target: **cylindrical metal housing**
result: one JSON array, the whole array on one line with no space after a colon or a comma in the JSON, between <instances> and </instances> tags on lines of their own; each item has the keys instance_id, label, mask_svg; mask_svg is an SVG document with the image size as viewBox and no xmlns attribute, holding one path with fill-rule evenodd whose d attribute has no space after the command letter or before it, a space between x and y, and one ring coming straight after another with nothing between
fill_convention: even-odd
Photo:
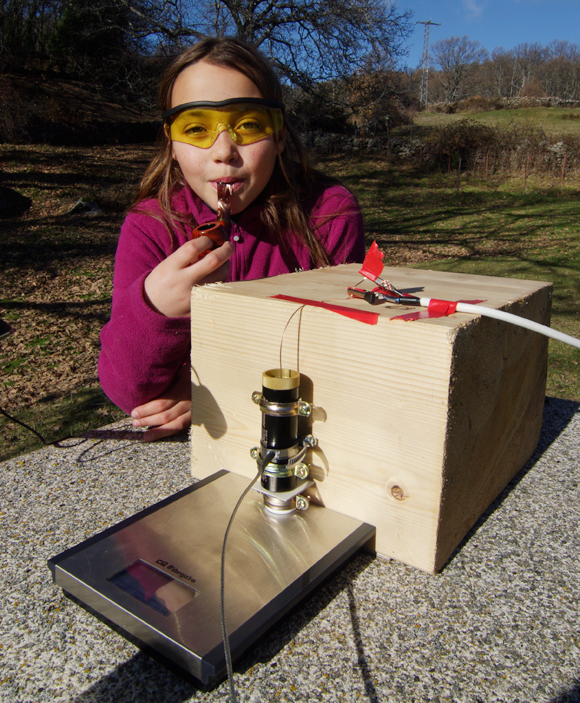
<instances>
[{"instance_id":1,"label":"cylindrical metal housing","mask_svg":"<svg viewBox=\"0 0 580 703\"><path fill-rule=\"evenodd\" d=\"M268 450L298 449L298 418L297 414L279 413L274 411L262 410L262 423L261 452L262 458L267 454ZM300 374L296 371L289 369L273 369L264 372L262 379L262 394L265 401L278 404L293 404L299 400L300 387ZM280 457L264 467L261 482L263 487L274 492L293 490L296 485L296 478L292 469L288 467L288 461Z\"/></svg>"}]
</instances>

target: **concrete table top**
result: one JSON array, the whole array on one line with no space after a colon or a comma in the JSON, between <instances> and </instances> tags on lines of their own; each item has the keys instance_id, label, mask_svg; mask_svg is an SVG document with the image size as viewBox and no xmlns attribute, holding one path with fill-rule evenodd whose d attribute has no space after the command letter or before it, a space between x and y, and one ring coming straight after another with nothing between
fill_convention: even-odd
<instances>
[{"instance_id":1,"label":"concrete table top","mask_svg":"<svg viewBox=\"0 0 580 703\"><path fill-rule=\"evenodd\" d=\"M395 562L361 554L251 647L235 667L235 683L240 701L376 701L409 703L414 701L571 703L580 699L580 405L574 402L547 398L541 441L531 461L478 522L442 572L434 577ZM51 557L190 484L189 446L185 437L147 445L125 422L1 463L2 503L0 510L2 566L0 573L0 701L20 702L67 701L78 703L152 703L229 700L228 682L206 692L157 663L68 599L52 582L46 562Z\"/></svg>"}]
</instances>

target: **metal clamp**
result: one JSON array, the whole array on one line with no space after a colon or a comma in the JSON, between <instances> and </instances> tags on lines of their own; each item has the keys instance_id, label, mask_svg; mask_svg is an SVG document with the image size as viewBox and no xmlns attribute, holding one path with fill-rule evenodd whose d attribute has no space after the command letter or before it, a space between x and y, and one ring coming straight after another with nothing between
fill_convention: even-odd
<instances>
[{"instance_id":1,"label":"metal clamp","mask_svg":"<svg viewBox=\"0 0 580 703\"><path fill-rule=\"evenodd\" d=\"M309 480L300 480L294 490L283 492L273 492L266 489L257 482L253 487L257 492L263 494L265 499L265 507L270 512L278 515L291 514L296 510L302 511L307 510L310 504L310 500L307 496L301 495L306 489L314 485L314 482Z\"/></svg>"},{"instance_id":2,"label":"metal clamp","mask_svg":"<svg viewBox=\"0 0 580 703\"><path fill-rule=\"evenodd\" d=\"M260 409L264 414L281 417L287 417L297 415L307 417L312 413L312 405L309 403L300 399L296 401L285 403L278 403L266 400L260 392L257 391L252 394L252 401L259 405Z\"/></svg>"}]
</instances>

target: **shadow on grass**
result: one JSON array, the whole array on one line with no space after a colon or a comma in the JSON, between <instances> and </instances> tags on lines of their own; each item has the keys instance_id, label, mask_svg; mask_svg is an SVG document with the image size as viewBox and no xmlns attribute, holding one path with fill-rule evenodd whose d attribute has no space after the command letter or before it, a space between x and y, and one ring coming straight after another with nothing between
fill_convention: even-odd
<instances>
[{"instance_id":1,"label":"shadow on grass","mask_svg":"<svg viewBox=\"0 0 580 703\"><path fill-rule=\"evenodd\" d=\"M5 436L0 445L0 461L4 461L52 444L62 448L70 448L69 442L87 442L83 434L90 431L96 426L102 426L127 416L108 400L99 387L80 389L63 397L51 396L43 398L32 406L10 413L16 422L0 416L0 431ZM18 421L27 425L28 428L18 424Z\"/></svg>"},{"instance_id":2,"label":"shadow on grass","mask_svg":"<svg viewBox=\"0 0 580 703\"><path fill-rule=\"evenodd\" d=\"M111 184L124 185L142 176L153 152L145 146L137 147L133 146L123 147L45 147L41 146L16 148L5 147L0 150L0 158L5 166L27 164L27 170L10 170L6 168L0 171L0 183L17 188L33 186L43 190L51 190L58 186L69 185L74 186ZM131 153L131 158L122 158L127 153Z\"/></svg>"},{"instance_id":3,"label":"shadow on grass","mask_svg":"<svg viewBox=\"0 0 580 703\"><path fill-rule=\"evenodd\" d=\"M39 261L45 266L52 258L59 263L58 256L96 257L114 254L123 212L131 203L136 185L140 181L151 155L151 150L146 147L66 148L34 146L18 148L0 146L0 186L14 190L32 201L31 212L21 217L6 217L2 219L3 235L3 258L13 266L35 267ZM93 216L67 211L82 195L97 201L104 214Z\"/></svg>"},{"instance_id":4,"label":"shadow on grass","mask_svg":"<svg viewBox=\"0 0 580 703\"><path fill-rule=\"evenodd\" d=\"M78 215L50 216L39 218L24 219L18 222L2 220L4 228L2 247L3 262L6 269L11 268L21 269L27 273L31 271L46 272L48 267L54 264L54 269L48 271L55 276L61 273L64 259L70 269L75 265L75 259L84 260L90 259L95 262L113 257L116 249L121 218L117 217L113 220L110 214L89 218Z\"/></svg>"},{"instance_id":5,"label":"shadow on grass","mask_svg":"<svg viewBox=\"0 0 580 703\"><path fill-rule=\"evenodd\" d=\"M407 167L390 168L385 159L368 159L345 163L328 159L326 163L330 172L334 172L357 195L362 206L369 238L376 237L394 238L400 243L446 244L451 242L469 247L482 240L508 241L520 244L558 229L575 228L578 193L574 188L562 188L559 182L549 181L547 185L537 186L525 193L516 191L513 178L509 190L499 189L497 179L489 182L473 177L466 177L463 182L466 187L457 194L457 180L454 174L429 173ZM571 233L565 232L564 239Z\"/></svg>"},{"instance_id":6,"label":"shadow on grass","mask_svg":"<svg viewBox=\"0 0 580 703\"><path fill-rule=\"evenodd\" d=\"M14 301L0 300L0 306L7 311L15 311L30 310L37 311L49 316L55 316L63 320L68 317L71 318L80 318L97 320L103 323L107 322L110 317L110 312L111 298L88 300L80 302L57 302L41 303L29 301L22 302L18 301ZM108 307L96 313L92 308L104 305Z\"/></svg>"}]
</instances>

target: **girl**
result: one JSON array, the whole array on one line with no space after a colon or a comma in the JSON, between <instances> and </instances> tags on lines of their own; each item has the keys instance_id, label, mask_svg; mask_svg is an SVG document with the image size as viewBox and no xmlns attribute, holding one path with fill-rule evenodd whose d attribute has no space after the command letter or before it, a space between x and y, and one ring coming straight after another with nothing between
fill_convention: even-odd
<instances>
[{"instance_id":1,"label":"girl","mask_svg":"<svg viewBox=\"0 0 580 703\"><path fill-rule=\"evenodd\" d=\"M178 432L190 426L190 294L192 286L210 282L249 280L330 265L364 260L363 220L354 196L337 182L324 178L310 168L296 134L284 115L281 84L261 53L237 40L207 38L186 51L168 68L160 88L160 103L165 122L154 157L144 177L138 195L122 227L116 255L111 319L102 330L98 377L107 396L132 417L134 427L151 427L142 437L148 442ZM218 182L231 191L231 240L203 255L213 243L205 236L191 240L191 232L196 226L216 219Z\"/></svg>"}]
</instances>

